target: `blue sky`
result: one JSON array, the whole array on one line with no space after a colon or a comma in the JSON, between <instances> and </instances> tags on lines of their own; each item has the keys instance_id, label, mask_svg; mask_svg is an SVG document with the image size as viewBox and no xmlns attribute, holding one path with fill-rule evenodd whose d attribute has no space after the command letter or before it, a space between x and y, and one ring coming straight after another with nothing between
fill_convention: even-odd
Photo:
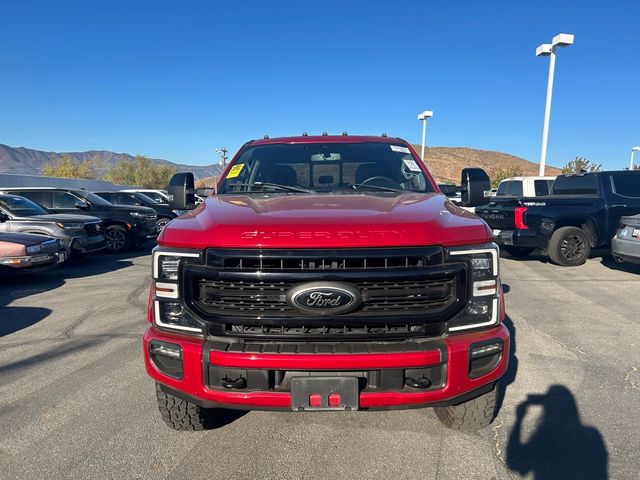
<instances>
[{"instance_id":1,"label":"blue sky","mask_svg":"<svg viewBox=\"0 0 640 480\"><path fill-rule=\"evenodd\" d=\"M0 42L0 143L54 151L111 150L197 164L215 162L214 147L225 145L233 152L248 139L310 132L390 133L418 144L421 138L417 112L431 108L435 113L428 126L429 146L465 146L502 151L538 161L549 60L535 57L535 47L560 32L575 33L575 45L558 52L547 163L559 166L579 154L613 169L627 164L631 146L640 144L640 2L635 0L598 1L402 1L242 2L220 1L64 1L0 0L3 29Z\"/></svg>"}]
</instances>

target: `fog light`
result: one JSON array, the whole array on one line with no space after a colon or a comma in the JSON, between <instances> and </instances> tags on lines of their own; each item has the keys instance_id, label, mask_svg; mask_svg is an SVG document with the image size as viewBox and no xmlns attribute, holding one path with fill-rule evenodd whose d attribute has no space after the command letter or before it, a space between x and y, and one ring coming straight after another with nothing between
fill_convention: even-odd
<instances>
[{"instance_id":1,"label":"fog light","mask_svg":"<svg viewBox=\"0 0 640 480\"><path fill-rule=\"evenodd\" d=\"M156 344L152 343L150 346L150 353L165 356L170 358L179 359L181 358L181 349L178 345L177 348L168 346L164 344Z\"/></svg>"},{"instance_id":2,"label":"fog light","mask_svg":"<svg viewBox=\"0 0 640 480\"><path fill-rule=\"evenodd\" d=\"M181 346L178 344L153 340L149 342L149 356L153 365L158 372L175 379L182 379L183 373L182 353Z\"/></svg>"},{"instance_id":3,"label":"fog light","mask_svg":"<svg viewBox=\"0 0 640 480\"><path fill-rule=\"evenodd\" d=\"M486 345L475 347L471 349L471 358L477 358L493 354L502 351L502 343L493 343Z\"/></svg>"},{"instance_id":4,"label":"fog light","mask_svg":"<svg viewBox=\"0 0 640 480\"><path fill-rule=\"evenodd\" d=\"M467 310L469 314L474 315L486 315L489 311L489 305L485 304L482 304L472 303L468 306Z\"/></svg>"},{"instance_id":5,"label":"fog light","mask_svg":"<svg viewBox=\"0 0 640 480\"><path fill-rule=\"evenodd\" d=\"M503 342L495 340L494 341L472 344L469 351L469 378L477 378L493 371L498 365L502 358L503 348Z\"/></svg>"}]
</instances>

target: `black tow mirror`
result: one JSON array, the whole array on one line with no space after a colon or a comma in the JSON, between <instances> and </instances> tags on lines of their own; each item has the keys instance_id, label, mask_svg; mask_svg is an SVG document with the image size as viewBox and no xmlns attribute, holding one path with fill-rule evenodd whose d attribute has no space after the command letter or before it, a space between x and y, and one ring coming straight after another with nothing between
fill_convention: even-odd
<instances>
[{"instance_id":1,"label":"black tow mirror","mask_svg":"<svg viewBox=\"0 0 640 480\"><path fill-rule=\"evenodd\" d=\"M169 204L172 209L185 210L195 208L195 183L193 173L188 172L174 174L169 183L168 192L171 198Z\"/></svg>"},{"instance_id":2,"label":"black tow mirror","mask_svg":"<svg viewBox=\"0 0 640 480\"><path fill-rule=\"evenodd\" d=\"M480 168L464 168L461 173L462 206L469 207L475 207L489 203L490 199L484 196L484 192L491 189L490 179L486 172Z\"/></svg>"}]
</instances>

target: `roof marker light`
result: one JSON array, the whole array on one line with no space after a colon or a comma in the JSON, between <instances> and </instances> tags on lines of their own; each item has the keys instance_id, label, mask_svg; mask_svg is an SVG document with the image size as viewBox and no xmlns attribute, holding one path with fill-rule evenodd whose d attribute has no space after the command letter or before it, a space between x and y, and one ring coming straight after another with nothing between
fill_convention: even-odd
<instances>
[{"instance_id":1,"label":"roof marker light","mask_svg":"<svg viewBox=\"0 0 640 480\"><path fill-rule=\"evenodd\" d=\"M263 139L267 140L265 139L269 139L269 135L265 135L264 134Z\"/></svg>"},{"instance_id":2,"label":"roof marker light","mask_svg":"<svg viewBox=\"0 0 640 480\"><path fill-rule=\"evenodd\" d=\"M328 136L328 134L325 130L322 134L322 136Z\"/></svg>"},{"instance_id":3,"label":"roof marker light","mask_svg":"<svg viewBox=\"0 0 640 480\"><path fill-rule=\"evenodd\" d=\"M303 132L302 135L304 137L308 136L308 133L307 132Z\"/></svg>"}]
</instances>

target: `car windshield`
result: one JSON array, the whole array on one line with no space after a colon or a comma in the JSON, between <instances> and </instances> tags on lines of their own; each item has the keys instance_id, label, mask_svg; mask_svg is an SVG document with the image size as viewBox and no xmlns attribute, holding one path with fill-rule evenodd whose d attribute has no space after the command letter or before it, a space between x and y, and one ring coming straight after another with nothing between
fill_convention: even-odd
<instances>
[{"instance_id":1,"label":"car windshield","mask_svg":"<svg viewBox=\"0 0 640 480\"><path fill-rule=\"evenodd\" d=\"M153 206L159 204L156 201L145 194L137 192L133 194L137 199L145 205L148 206Z\"/></svg>"},{"instance_id":2,"label":"car windshield","mask_svg":"<svg viewBox=\"0 0 640 480\"><path fill-rule=\"evenodd\" d=\"M16 216L25 217L49 214L47 210L38 204L26 198L12 195L0 195L0 205L11 213Z\"/></svg>"},{"instance_id":3,"label":"car windshield","mask_svg":"<svg viewBox=\"0 0 640 480\"><path fill-rule=\"evenodd\" d=\"M364 191L373 192L433 192L434 188L421 168L417 160L406 146L379 142L345 143L270 144L250 147L243 151L229 170L219 190L221 194L254 192L303 193L339 193Z\"/></svg>"},{"instance_id":4,"label":"car windshield","mask_svg":"<svg viewBox=\"0 0 640 480\"><path fill-rule=\"evenodd\" d=\"M107 206L112 205L112 203L95 194L91 192L81 191L74 191L75 194L80 196L87 201L92 204L100 206Z\"/></svg>"}]
</instances>

